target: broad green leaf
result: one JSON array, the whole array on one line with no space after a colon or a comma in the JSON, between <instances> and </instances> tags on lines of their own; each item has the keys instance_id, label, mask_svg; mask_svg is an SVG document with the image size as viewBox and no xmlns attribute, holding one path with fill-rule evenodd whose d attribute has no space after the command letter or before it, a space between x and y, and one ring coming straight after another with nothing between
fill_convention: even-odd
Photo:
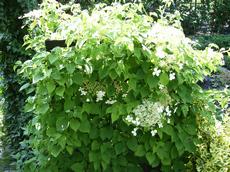
<instances>
[{"instance_id":1,"label":"broad green leaf","mask_svg":"<svg viewBox=\"0 0 230 172\"><path fill-rule=\"evenodd\" d=\"M65 89L64 87L60 86L56 88L58 89L55 90L56 95L61 96L59 97L63 97Z\"/></svg>"},{"instance_id":2,"label":"broad green leaf","mask_svg":"<svg viewBox=\"0 0 230 172\"><path fill-rule=\"evenodd\" d=\"M44 79L44 75L39 71L36 71L34 75L33 76L33 84L35 84L40 81Z\"/></svg>"},{"instance_id":3,"label":"broad green leaf","mask_svg":"<svg viewBox=\"0 0 230 172\"><path fill-rule=\"evenodd\" d=\"M170 153L171 147L170 143L159 142L157 148L157 155L160 159L163 165L170 165L171 163Z\"/></svg>"},{"instance_id":4,"label":"broad green leaf","mask_svg":"<svg viewBox=\"0 0 230 172\"><path fill-rule=\"evenodd\" d=\"M21 91L29 87L30 85L31 84L27 83L22 86L20 86L22 87L18 90Z\"/></svg>"},{"instance_id":5,"label":"broad green leaf","mask_svg":"<svg viewBox=\"0 0 230 172\"><path fill-rule=\"evenodd\" d=\"M100 157L100 153L99 152L91 151L89 153L89 161L92 162L98 161Z\"/></svg>"},{"instance_id":6,"label":"broad green leaf","mask_svg":"<svg viewBox=\"0 0 230 172\"><path fill-rule=\"evenodd\" d=\"M82 163L76 163L72 165L71 168L74 172L81 172L85 171L84 168L84 164Z\"/></svg>"},{"instance_id":7,"label":"broad green leaf","mask_svg":"<svg viewBox=\"0 0 230 172\"><path fill-rule=\"evenodd\" d=\"M140 157L145 155L146 152L144 146L143 145L139 145L136 147L135 154L136 156L140 156Z\"/></svg>"},{"instance_id":8,"label":"broad green leaf","mask_svg":"<svg viewBox=\"0 0 230 172\"><path fill-rule=\"evenodd\" d=\"M182 100L186 103L191 103L192 101L192 96L191 95L192 89L185 85L180 85L178 88L178 93Z\"/></svg>"},{"instance_id":9,"label":"broad green leaf","mask_svg":"<svg viewBox=\"0 0 230 172\"><path fill-rule=\"evenodd\" d=\"M79 129L81 132L85 133L89 133L90 129L90 124L87 118L88 117L84 117L81 122Z\"/></svg>"},{"instance_id":10,"label":"broad green leaf","mask_svg":"<svg viewBox=\"0 0 230 172\"><path fill-rule=\"evenodd\" d=\"M52 64L58 60L58 55L56 54L51 54L53 53L49 54L48 59L50 63L51 64Z\"/></svg>"},{"instance_id":11,"label":"broad green leaf","mask_svg":"<svg viewBox=\"0 0 230 172\"><path fill-rule=\"evenodd\" d=\"M93 151L101 149L100 148L100 144L97 140L93 140L92 145L91 143L91 148Z\"/></svg>"},{"instance_id":12,"label":"broad green leaf","mask_svg":"<svg viewBox=\"0 0 230 172\"><path fill-rule=\"evenodd\" d=\"M50 94L55 90L56 86L55 87L55 82L51 80L49 80L46 84L49 95Z\"/></svg>"},{"instance_id":13,"label":"broad green leaf","mask_svg":"<svg viewBox=\"0 0 230 172\"><path fill-rule=\"evenodd\" d=\"M130 150L135 151L138 145L137 140L135 137L132 137L128 139L127 142L127 146Z\"/></svg>"},{"instance_id":14,"label":"broad green leaf","mask_svg":"<svg viewBox=\"0 0 230 172\"><path fill-rule=\"evenodd\" d=\"M45 104L41 104L36 108L38 109L36 109L38 113L43 114L45 114L49 109L49 104L47 103L43 103Z\"/></svg>"},{"instance_id":15,"label":"broad green leaf","mask_svg":"<svg viewBox=\"0 0 230 172\"><path fill-rule=\"evenodd\" d=\"M72 77L74 83L76 83L78 85L82 85L84 79L81 73L77 72L76 71L73 75L73 79Z\"/></svg>"},{"instance_id":16,"label":"broad green leaf","mask_svg":"<svg viewBox=\"0 0 230 172\"><path fill-rule=\"evenodd\" d=\"M64 107L64 111L66 111L66 112L70 110L74 109L75 105L75 102L69 98L65 98Z\"/></svg>"},{"instance_id":17,"label":"broad green leaf","mask_svg":"<svg viewBox=\"0 0 230 172\"><path fill-rule=\"evenodd\" d=\"M50 146L50 153L53 155L51 156L57 157L60 153L62 149L61 148L59 145L54 145Z\"/></svg>"},{"instance_id":18,"label":"broad green leaf","mask_svg":"<svg viewBox=\"0 0 230 172\"><path fill-rule=\"evenodd\" d=\"M110 127L104 127L100 129L100 136L102 140L109 139L112 137L113 133L113 129Z\"/></svg>"},{"instance_id":19,"label":"broad green leaf","mask_svg":"<svg viewBox=\"0 0 230 172\"><path fill-rule=\"evenodd\" d=\"M82 111L85 112L89 113L90 114L100 114L101 112L100 106L96 103L84 103L83 106Z\"/></svg>"},{"instance_id":20,"label":"broad green leaf","mask_svg":"<svg viewBox=\"0 0 230 172\"><path fill-rule=\"evenodd\" d=\"M75 65L72 63L69 64L68 65L67 63L66 68L69 74L72 74L75 70Z\"/></svg>"},{"instance_id":21,"label":"broad green leaf","mask_svg":"<svg viewBox=\"0 0 230 172\"><path fill-rule=\"evenodd\" d=\"M157 87L159 79L156 77L150 74L148 76L147 74L146 80L148 84L148 85L150 88L154 88Z\"/></svg>"},{"instance_id":22,"label":"broad green leaf","mask_svg":"<svg viewBox=\"0 0 230 172\"><path fill-rule=\"evenodd\" d=\"M158 166L160 162L155 153L149 152L146 153L146 158L151 166L154 167Z\"/></svg>"},{"instance_id":23,"label":"broad green leaf","mask_svg":"<svg viewBox=\"0 0 230 172\"><path fill-rule=\"evenodd\" d=\"M167 73L162 73L160 76L160 83L166 86L169 82L169 78Z\"/></svg>"},{"instance_id":24,"label":"broad green leaf","mask_svg":"<svg viewBox=\"0 0 230 172\"><path fill-rule=\"evenodd\" d=\"M67 129L69 125L69 122L67 117L58 117L57 122L56 120L56 125L57 131L63 131Z\"/></svg>"},{"instance_id":25,"label":"broad green leaf","mask_svg":"<svg viewBox=\"0 0 230 172\"><path fill-rule=\"evenodd\" d=\"M75 131L77 131L79 129L80 125L80 121L77 119L71 119L70 122L70 127Z\"/></svg>"},{"instance_id":26,"label":"broad green leaf","mask_svg":"<svg viewBox=\"0 0 230 172\"><path fill-rule=\"evenodd\" d=\"M126 151L126 144L124 142L120 142L115 145L115 149L116 155L118 155Z\"/></svg>"},{"instance_id":27,"label":"broad green leaf","mask_svg":"<svg viewBox=\"0 0 230 172\"><path fill-rule=\"evenodd\" d=\"M69 146L66 146L66 149L69 154L72 155L74 150L73 147Z\"/></svg>"}]
</instances>

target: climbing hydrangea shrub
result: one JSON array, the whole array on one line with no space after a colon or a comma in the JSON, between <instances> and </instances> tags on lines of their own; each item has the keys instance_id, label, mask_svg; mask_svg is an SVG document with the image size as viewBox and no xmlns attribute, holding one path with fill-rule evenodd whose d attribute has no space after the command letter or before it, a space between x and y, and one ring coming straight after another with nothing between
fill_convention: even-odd
<instances>
[{"instance_id":1,"label":"climbing hydrangea shrub","mask_svg":"<svg viewBox=\"0 0 230 172\"><path fill-rule=\"evenodd\" d=\"M193 49L191 40L185 37L181 29L171 22L170 26L167 20L163 17L156 21L144 13L141 5L128 3L123 5L115 3L110 6L99 4L92 11L82 10L78 4L70 6L60 4L52 0L45 0L38 11L31 12L28 16L29 34L25 38L25 45L36 52L33 58L23 63L19 73L30 81L21 87L31 92L24 110L34 113L34 118L26 131L30 137L29 143L34 152L34 158L24 163L24 171L133 171L141 171L154 169L164 171L183 171L188 157L196 151L197 133L197 117L202 116L210 117L214 114L209 108L206 99L202 98L202 90L196 83L216 69L216 65L222 64L222 55L209 47L202 51ZM55 47L50 53L46 51L44 43L46 39L56 40L64 39L68 47Z\"/></svg>"}]
</instances>

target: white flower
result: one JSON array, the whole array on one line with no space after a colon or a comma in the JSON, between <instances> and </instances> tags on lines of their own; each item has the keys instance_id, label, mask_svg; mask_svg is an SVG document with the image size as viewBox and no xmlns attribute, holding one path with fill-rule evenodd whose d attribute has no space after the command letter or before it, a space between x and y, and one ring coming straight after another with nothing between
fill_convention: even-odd
<instances>
[{"instance_id":1,"label":"white flower","mask_svg":"<svg viewBox=\"0 0 230 172\"><path fill-rule=\"evenodd\" d=\"M179 68L180 70L183 69L183 64L181 63L179 63Z\"/></svg>"},{"instance_id":2,"label":"white flower","mask_svg":"<svg viewBox=\"0 0 230 172\"><path fill-rule=\"evenodd\" d=\"M218 135L220 135L223 131L223 126L221 122L217 120L215 122L215 126L217 134Z\"/></svg>"},{"instance_id":3,"label":"white flower","mask_svg":"<svg viewBox=\"0 0 230 172\"><path fill-rule=\"evenodd\" d=\"M90 99L88 98L87 97L86 102L90 102Z\"/></svg>"},{"instance_id":4,"label":"white flower","mask_svg":"<svg viewBox=\"0 0 230 172\"><path fill-rule=\"evenodd\" d=\"M156 51L156 56L162 59L163 58L165 57L165 53L162 48L157 48Z\"/></svg>"},{"instance_id":5,"label":"white flower","mask_svg":"<svg viewBox=\"0 0 230 172\"><path fill-rule=\"evenodd\" d=\"M168 125L170 123L170 119L168 117L167 121Z\"/></svg>"},{"instance_id":6,"label":"white flower","mask_svg":"<svg viewBox=\"0 0 230 172\"><path fill-rule=\"evenodd\" d=\"M97 93L97 97L96 102L103 100L104 95L105 97L105 92L103 91L98 91Z\"/></svg>"},{"instance_id":7,"label":"white flower","mask_svg":"<svg viewBox=\"0 0 230 172\"><path fill-rule=\"evenodd\" d=\"M127 97L127 93L126 93L122 95L123 98Z\"/></svg>"},{"instance_id":8,"label":"white flower","mask_svg":"<svg viewBox=\"0 0 230 172\"><path fill-rule=\"evenodd\" d=\"M41 124L40 123L36 123L35 126L36 129L39 130L41 129Z\"/></svg>"},{"instance_id":9,"label":"white flower","mask_svg":"<svg viewBox=\"0 0 230 172\"><path fill-rule=\"evenodd\" d=\"M162 113L164 109L164 107L163 106L159 106L158 108L157 106L157 111L158 113Z\"/></svg>"},{"instance_id":10,"label":"white flower","mask_svg":"<svg viewBox=\"0 0 230 172\"><path fill-rule=\"evenodd\" d=\"M156 129L151 131L151 135L154 137L156 135L157 131Z\"/></svg>"},{"instance_id":11,"label":"white flower","mask_svg":"<svg viewBox=\"0 0 230 172\"><path fill-rule=\"evenodd\" d=\"M175 108L173 113L176 113L178 107Z\"/></svg>"},{"instance_id":12,"label":"white flower","mask_svg":"<svg viewBox=\"0 0 230 172\"><path fill-rule=\"evenodd\" d=\"M164 85L160 84L159 83L159 88L161 91L164 87Z\"/></svg>"},{"instance_id":13,"label":"white flower","mask_svg":"<svg viewBox=\"0 0 230 172\"><path fill-rule=\"evenodd\" d=\"M146 100L143 100L143 103L139 105L135 108L133 109L133 113L135 118L136 119L131 121L134 125L138 126L147 127L147 128L156 126L156 124L161 123L162 115L163 115L164 107L160 102L154 102Z\"/></svg>"},{"instance_id":14,"label":"white flower","mask_svg":"<svg viewBox=\"0 0 230 172\"><path fill-rule=\"evenodd\" d=\"M137 126L141 125L140 124L139 118L137 116L136 120L131 121L134 123L132 124L135 124Z\"/></svg>"},{"instance_id":15,"label":"white flower","mask_svg":"<svg viewBox=\"0 0 230 172\"><path fill-rule=\"evenodd\" d=\"M166 111L166 115L169 116L171 116L171 109L170 111L169 106L167 106L165 110Z\"/></svg>"},{"instance_id":16,"label":"white flower","mask_svg":"<svg viewBox=\"0 0 230 172\"><path fill-rule=\"evenodd\" d=\"M80 87L79 90L81 93L81 95L87 95L87 92L83 89L85 88Z\"/></svg>"},{"instance_id":17,"label":"white flower","mask_svg":"<svg viewBox=\"0 0 230 172\"><path fill-rule=\"evenodd\" d=\"M162 128L163 126L164 125L160 122L161 123L158 123L159 128Z\"/></svg>"},{"instance_id":18,"label":"white flower","mask_svg":"<svg viewBox=\"0 0 230 172\"><path fill-rule=\"evenodd\" d=\"M169 80L174 80L175 78L175 73L170 73L169 78Z\"/></svg>"},{"instance_id":19,"label":"white flower","mask_svg":"<svg viewBox=\"0 0 230 172\"><path fill-rule=\"evenodd\" d=\"M152 74L154 76L159 76L161 72L161 70L156 67L155 69L154 67L154 70Z\"/></svg>"},{"instance_id":20,"label":"white flower","mask_svg":"<svg viewBox=\"0 0 230 172\"><path fill-rule=\"evenodd\" d=\"M132 132L132 133L135 137L137 134L137 132L138 128L134 128Z\"/></svg>"},{"instance_id":21,"label":"white flower","mask_svg":"<svg viewBox=\"0 0 230 172\"><path fill-rule=\"evenodd\" d=\"M128 122L132 122L133 121L133 117L129 115L126 117L126 119Z\"/></svg>"},{"instance_id":22,"label":"white flower","mask_svg":"<svg viewBox=\"0 0 230 172\"><path fill-rule=\"evenodd\" d=\"M112 100L110 99L105 102L107 104L113 104L117 102L116 100Z\"/></svg>"},{"instance_id":23,"label":"white flower","mask_svg":"<svg viewBox=\"0 0 230 172\"><path fill-rule=\"evenodd\" d=\"M24 16L20 17L19 18L19 19L24 18L38 18L42 16L42 10L32 10L34 11L30 11L29 13L24 14Z\"/></svg>"}]
</instances>

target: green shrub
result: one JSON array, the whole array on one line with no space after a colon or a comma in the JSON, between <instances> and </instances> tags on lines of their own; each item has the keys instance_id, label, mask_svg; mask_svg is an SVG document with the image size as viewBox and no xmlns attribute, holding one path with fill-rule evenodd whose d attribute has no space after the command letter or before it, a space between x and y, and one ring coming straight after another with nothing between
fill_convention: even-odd
<instances>
[{"instance_id":1,"label":"green shrub","mask_svg":"<svg viewBox=\"0 0 230 172\"><path fill-rule=\"evenodd\" d=\"M193 38L197 39L198 43L199 43L198 48L201 49L205 49L205 47L206 47L211 43L213 43L217 45L221 48L225 48L226 49L230 48L230 35L225 35L217 34L215 35L208 35L196 36Z\"/></svg>"},{"instance_id":2,"label":"green shrub","mask_svg":"<svg viewBox=\"0 0 230 172\"><path fill-rule=\"evenodd\" d=\"M194 39L196 39L198 44L197 43L196 48L201 49L201 50L208 46L208 45L212 43L216 44L219 48L225 48L226 50L230 49L230 35L224 35L219 34L215 35L209 35L195 36ZM225 67L230 70L230 57L226 54L225 53L224 59L225 63Z\"/></svg>"},{"instance_id":3,"label":"green shrub","mask_svg":"<svg viewBox=\"0 0 230 172\"><path fill-rule=\"evenodd\" d=\"M199 155L196 161L197 165L196 166L198 172L228 172L230 168L230 160L229 162L230 156L230 121L229 114L226 114L226 115L223 122L217 121L216 122L216 126L214 126L210 125L207 121L203 121L200 126L200 135L203 139L203 143L198 146L198 151Z\"/></svg>"},{"instance_id":4,"label":"green shrub","mask_svg":"<svg viewBox=\"0 0 230 172\"><path fill-rule=\"evenodd\" d=\"M24 171L121 171L141 171L155 169L165 171L184 171L188 156L195 153L197 140L197 125L196 118L202 115L212 119L214 111L207 108L207 101L202 96L202 89L195 83L215 70L217 65L222 64L222 54L214 52L211 48L207 48L203 51L193 49L190 40L185 37L181 29L173 26L178 26L178 21L169 25L166 19L162 18L154 22L150 16L143 14L141 5L129 4L121 5L117 3L110 6L99 4L91 11L83 10L77 5L73 5L70 9L52 0L43 2L41 10L34 11L26 15L30 17L29 34L25 38L27 47L37 51L32 60L25 61L18 73L31 81L22 86L21 90L25 89L30 92L25 110L34 113L33 119L25 132L29 134L30 140L24 144L29 144L33 150L34 157L24 163ZM66 39L67 48L56 47L50 52L46 52L44 44L45 39ZM70 46L73 42L77 45ZM30 90L34 90L33 95Z\"/></svg>"}]
</instances>

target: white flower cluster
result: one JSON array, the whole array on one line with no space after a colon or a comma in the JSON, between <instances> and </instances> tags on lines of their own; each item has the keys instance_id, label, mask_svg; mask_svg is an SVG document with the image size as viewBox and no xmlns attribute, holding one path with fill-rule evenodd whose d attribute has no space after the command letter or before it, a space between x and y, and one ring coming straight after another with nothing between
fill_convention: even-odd
<instances>
[{"instance_id":1,"label":"white flower cluster","mask_svg":"<svg viewBox=\"0 0 230 172\"><path fill-rule=\"evenodd\" d=\"M87 91L85 91L85 89L81 87L80 86L79 90L82 96L87 95Z\"/></svg>"},{"instance_id":2,"label":"white flower cluster","mask_svg":"<svg viewBox=\"0 0 230 172\"><path fill-rule=\"evenodd\" d=\"M156 67L153 69L152 75L155 76L159 76L161 72L161 70ZM170 72L169 76L169 80L174 80L176 78L176 74L174 72Z\"/></svg>"},{"instance_id":3,"label":"white flower cluster","mask_svg":"<svg viewBox=\"0 0 230 172\"><path fill-rule=\"evenodd\" d=\"M162 128L163 126L162 120L165 119L167 119L167 123L171 123L170 122L169 116L170 118L172 114L172 112L169 107L170 106L166 106L166 107L159 102L153 102L148 100L144 100L142 104L138 105L137 107L133 109L133 115L128 115L125 120L130 123L134 124L136 126L132 132L133 135L136 136L136 132L139 126L140 127L147 128L151 130L151 135L154 136L158 133L157 132L156 128Z\"/></svg>"},{"instance_id":4,"label":"white flower cluster","mask_svg":"<svg viewBox=\"0 0 230 172\"><path fill-rule=\"evenodd\" d=\"M153 76L159 76L161 72L161 70L156 67L155 67L153 72L152 73Z\"/></svg>"},{"instance_id":5,"label":"white flower cluster","mask_svg":"<svg viewBox=\"0 0 230 172\"><path fill-rule=\"evenodd\" d=\"M97 95L96 93L97 99L96 97L96 102L102 101L104 96L105 96L105 92L103 91L97 91Z\"/></svg>"},{"instance_id":6,"label":"white flower cluster","mask_svg":"<svg viewBox=\"0 0 230 172\"><path fill-rule=\"evenodd\" d=\"M175 78L175 73L170 73L169 78L169 80L174 80Z\"/></svg>"},{"instance_id":7,"label":"white flower cluster","mask_svg":"<svg viewBox=\"0 0 230 172\"><path fill-rule=\"evenodd\" d=\"M118 101L110 99L105 102L107 104L113 104L117 102Z\"/></svg>"}]
</instances>

